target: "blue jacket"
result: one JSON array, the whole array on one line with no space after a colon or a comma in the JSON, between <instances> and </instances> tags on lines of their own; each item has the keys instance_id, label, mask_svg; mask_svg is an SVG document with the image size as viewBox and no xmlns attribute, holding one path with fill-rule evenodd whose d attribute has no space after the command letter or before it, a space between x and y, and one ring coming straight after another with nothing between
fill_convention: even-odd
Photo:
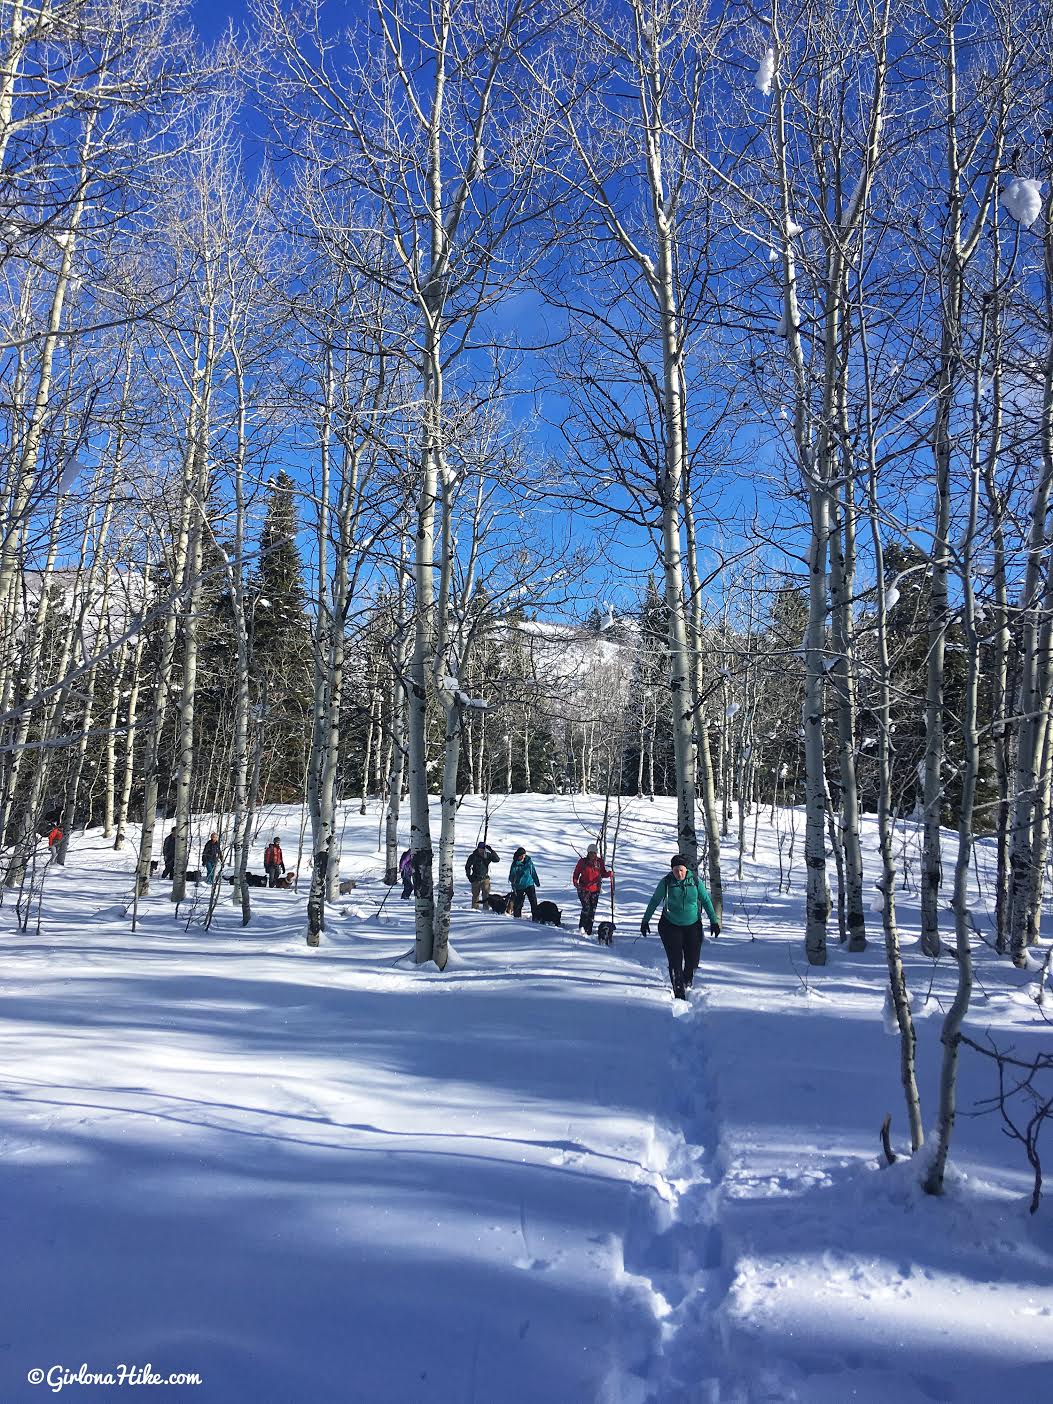
<instances>
[{"instance_id":1,"label":"blue jacket","mask_svg":"<svg viewBox=\"0 0 1053 1404\"><path fill-rule=\"evenodd\" d=\"M536 870L532 859L528 856L523 859L513 861L509 870L509 881L513 891L522 891L530 887L540 887Z\"/></svg>"}]
</instances>

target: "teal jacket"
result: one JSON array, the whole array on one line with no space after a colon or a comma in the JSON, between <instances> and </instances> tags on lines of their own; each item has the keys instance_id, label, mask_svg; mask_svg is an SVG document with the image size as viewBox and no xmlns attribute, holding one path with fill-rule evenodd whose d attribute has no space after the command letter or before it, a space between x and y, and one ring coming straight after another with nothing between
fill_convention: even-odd
<instances>
[{"instance_id":1,"label":"teal jacket","mask_svg":"<svg viewBox=\"0 0 1053 1404\"><path fill-rule=\"evenodd\" d=\"M509 881L513 891L522 891L532 886L536 888L540 886L536 870L532 859L528 856L521 860L515 861L511 864L509 872Z\"/></svg>"},{"instance_id":2,"label":"teal jacket","mask_svg":"<svg viewBox=\"0 0 1053 1404\"><path fill-rule=\"evenodd\" d=\"M683 881L678 881L671 873L661 879L657 886L644 914L643 922L648 922L659 904L663 904L663 913L669 922L678 926L690 926L700 920L700 904L705 910L711 922L716 923L717 919L710 895L704 885L694 873L688 871Z\"/></svg>"}]
</instances>

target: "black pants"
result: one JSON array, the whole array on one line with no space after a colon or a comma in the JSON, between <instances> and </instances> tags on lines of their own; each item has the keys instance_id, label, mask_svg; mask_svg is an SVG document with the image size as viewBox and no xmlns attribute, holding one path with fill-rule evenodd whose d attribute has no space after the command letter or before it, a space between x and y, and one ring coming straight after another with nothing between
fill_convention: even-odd
<instances>
[{"instance_id":1,"label":"black pants","mask_svg":"<svg viewBox=\"0 0 1053 1404\"><path fill-rule=\"evenodd\" d=\"M690 986L699 961L703 939L701 921L685 926L670 922L663 914L658 925L658 931L666 953L673 990L677 992L678 986Z\"/></svg>"},{"instance_id":2,"label":"black pants","mask_svg":"<svg viewBox=\"0 0 1053 1404\"><path fill-rule=\"evenodd\" d=\"M408 900L413 897L412 873L402 875L403 887L401 896L403 900Z\"/></svg>"},{"instance_id":3,"label":"black pants","mask_svg":"<svg viewBox=\"0 0 1053 1404\"><path fill-rule=\"evenodd\" d=\"M595 892L584 892L580 893L581 913L579 924L582 930L591 935L593 924L600 895L599 891Z\"/></svg>"},{"instance_id":4,"label":"black pants","mask_svg":"<svg viewBox=\"0 0 1053 1404\"><path fill-rule=\"evenodd\" d=\"M282 872L281 868L277 865L266 866L266 870L268 881L268 887L272 888L276 887Z\"/></svg>"},{"instance_id":5,"label":"black pants","mask_svg":"<svg viewBox=\"0 0 1053 1404\"><path fill-rule=\"evenodd\" d=\"M524 902L528 898L532 920L537 912L536 888L532 885L525 888L516 890L513 899L513 914L516 918L521 916Z\"/></svg>"}]
</instances>

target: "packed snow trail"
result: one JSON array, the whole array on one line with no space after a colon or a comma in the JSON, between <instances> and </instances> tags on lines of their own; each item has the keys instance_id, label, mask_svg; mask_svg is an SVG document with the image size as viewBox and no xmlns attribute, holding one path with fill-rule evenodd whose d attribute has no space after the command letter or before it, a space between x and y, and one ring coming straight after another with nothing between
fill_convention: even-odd
<instances>
[{"instance_id":1,"label":"packed snow trail","mask_svg":"<svg viewBox=\"0 0 1053 1404\"><path fill-rule=\"evenodd\" d=\"M41 936L5 934L3 1173L6 1259L20 1268L5 1278L0 1399L38 1399L26 1372L59 1364L101 1373L123 1362L201 1374L204 1387L165 1394L238 1401L590 1401L641 1404L682 1376L682 1341L705 1341L693 1309L689 1329L674 1326L704 1261L710 1230L693 1204L685 1242L667 1241L667 1214L692 1196L699 1148L684 1140L676 1118L694 1115L695 1095L685 1084L681 1034L655 940L604 949L569 932L467 910L467 890L455 909L452 961L443 975L398 961L411 941L411 909L368 881L331 910L323 947L311 953L303 942L303 895L259 891L248 930L225 902L207 932L157 893L142 903L135 936L123 911L132 861L88 837L68 869L49 872ZM557 853L537 848L546 894L556 887ZM77 1386L77 1400L111 1398L106 1386Z\"/></svg>"},{"instance_id":2,"label":"packed snow trail","mask_svg":"<svg viewBox=\"0 0 1053 1404\"><path fill-rule=\"evenodd\" d=\"M202 901L174 913L161 888L142 905L140 931L129 933L132 854L76 834L68 870L48 870L39 935L17 931L9 893L0 911L0 1054L4 1075L0 1162L5 1271L0 1276L0 1404L41 1399L29 1371L134 1365L202 1374L202 1387L165 1389L164 1398L233 1404L526 1404L888 1404L985 1404L993 1397L1045 1404L1053 1358L1053 1209L1027 1213L1032 1177L994 1118L966 1114L993 1091L989 1065L964 1056L953 1166L945 1199L922 1196L916 1161L883 1167L876 1132L888 1110L902 1151L898 1049L884 1028L885 959L879 939L855 957L833 945L821 971L803 964L801 880L787 868L796 814L763 815L757 855L728 886L723 935L707 943L689 1002L671 1000L660 941L636 937L644 906L673 851L674 804L626 801L617 860L617 937L610 951L564 931L467 910L467 886L459 883L447 972L400 961L412 943L412 911L381 884L376 815L347 814L341 871L361 884L331 909L321 949L305 947L305 892L256 891L250 928L225 899L206 933ZM598 827L603 799L515 796L494 805L488 837L503 859L491 874L499 892L516 843L533 853L545 897L575 926L569 874ZM917 951L916 826L901 820L895 841L904 879L896 898L915 1010L922 1095L930 1113L954 960L931 962ZM1050 1043L1036 978L978 944L971 1030L1027 1055ZM460 864L482 830L482 803L466 799L459 814ZM262 836L295 832L297 815L270 812ZM113 1387L68 1385L74 1400L113 1400ZM864 824L869 879L877 875L873 823ZM989 927L982 893L969 902Z\"/></svg>"}]
</instances>

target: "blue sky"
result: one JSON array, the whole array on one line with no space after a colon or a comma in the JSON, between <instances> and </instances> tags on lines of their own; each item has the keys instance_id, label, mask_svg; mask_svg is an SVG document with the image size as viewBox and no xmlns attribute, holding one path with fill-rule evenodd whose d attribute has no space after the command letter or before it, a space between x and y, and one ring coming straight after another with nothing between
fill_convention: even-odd
<instances>
[{"instance_id":1,"label":"blue sky","mask_svg":"<svg viewBox=\"0 0 1053 1404\"><path fill-rule=\"evenodd\" d=\"M631 608L642 592L648 576L658 568L654 550L645 533L625 522L597 522L589 500L590 486L568 467L565 496L554 511L538 511L531 519L533 531L563 535L569 530L578 542L595 543L600 560L589 576L576 609L586 610L594 600L609 599L619 608ZM562 417L565 402L551 387L535 391L534 382L550 381L544 359L526 354L521 369L521 389L507 407L513 430L531 441L537 458L565 464L569 455L558 429L553 427ZM512 331L524 343L549 341L560 315L547 311L539 295L525 290L491 314L489 328L498 338ZM699 518L703 524L713 518L714 533L727 539L739 533L734 517L751 516L756 509L754 481L740 478L720 489L720 511L714 511L717 494L709 493ZM232 22L238 28L250 25L248 0L197 0L190 12L205 43L218 39ZM363 0L326 0L330 20L352 22L363 7Z\"/></svg>"}]
</instances>

